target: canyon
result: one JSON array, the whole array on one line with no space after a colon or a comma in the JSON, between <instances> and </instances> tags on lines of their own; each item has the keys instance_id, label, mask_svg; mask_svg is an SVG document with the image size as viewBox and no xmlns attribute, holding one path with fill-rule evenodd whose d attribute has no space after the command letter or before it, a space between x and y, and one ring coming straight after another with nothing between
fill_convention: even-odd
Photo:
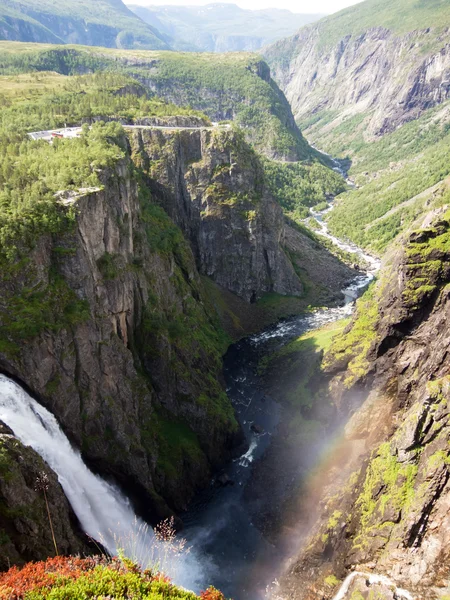
<instances>
[{"instance_id":1,"label":"canyon","mask_svg":"<svg viewBox=\"0 0 450 600\"><path fill-rule=\"evenodd\" d=\"M122 521L154 525L170 517L193 550L179 573L166 568L175 583L200 593L212 584L237 600L369 600L444 600L450 593L448 572L449 436L448 425L449 161L448 30L450 15L444 3L390 5L384 0L370 0L314 23L256 55L166 53L44 44L32 48L1 41L0 65L3 88L0 254L0 568L54 556L55 539L62 554L96 554L100 543L113 554L119 549L114 536L92 541L112 523L115 507L98 516L100 495L119 504ZM27 132L61 128L64 124L80 126L78 138L46 141L27 138ZM58 446L66 448L66 464L84 476L70 479L56 459ZM100 490L91 504L93 519L82 500L91 488ZM172 585L168 598L186 593ZM39 434L32 439L27 420ZM54 439L42 449L48 432Z\"/></svg>"}]
</instances>

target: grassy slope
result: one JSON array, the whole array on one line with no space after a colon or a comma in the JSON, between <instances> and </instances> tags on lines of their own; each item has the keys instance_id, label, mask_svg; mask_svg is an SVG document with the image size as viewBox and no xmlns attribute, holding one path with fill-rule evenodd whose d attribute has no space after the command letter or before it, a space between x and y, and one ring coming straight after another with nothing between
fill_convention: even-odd
<instances>
[{"instance_id":1,"label":"grassy slope","mask_svg":"<svg viewBox=\"0 0 450 600\"><path fill-rule=\"evenodd\" d=\"M136 46L158 49L168 47L158 31L142 21L119 0L64 0L57 2L50 0L5 0L0 7L0 19L7 21L6 17L18 18L37 27L41 26L45 31L52 26L48 24L59 19L79 21L81 26L87 29L90 25L99 25L114 28L119 32L129 32L134 34ZM55 42L50 36L54 34L49 32L49 42Z\"/></svg>"},{"instance_id":2,"label":"grassy slope","mask_svg":"<svg viewBox=\"0 0 450 600\"><path fill-rule=\"evenodd\" d=\"M341 39L347 35L358 35L371 28L378 27L383 27L401 34L426 27L432 27L443 28L450 23L450 6L447 0L397 0L393 2L389 0L366 0L366 1L339 12L320 21L318 27L321 43L327 46L335 45Z\"/></svg>"},{"instance_id":3,"label":"grassy slope","mask_svg":"<svg viewBox=\"0 0 450 600\"><path fill-rule=\"evenodd\" d=\"M213 119L229 114L246 130L248 136L261 151L272 151L281 156L292 154L301 159L307 159L316 154L309 146L291 120L290 108L284 96L272 81L264 79L257 74L262 63L259 56L247 53L211 54L182 53L136 50L99 49L81 46L53 46L45 44L23 44L11 42L0 42L0 74L10 74L46 70L51 70L66 74L72 74L87 69L91 71L102 69L114 71L120 70L157 88L158 94L178 104L187 105L204 112Z\"/></svg>"},{"instance_id":4,"label":"grassy slope","mask_svg":"<svg viewBox=\"0 0 450 600\"><path fill-rule=\"evenodd\" d=\"M339 236L347 237L376 253L382 253L397 234L405 230L430 203L437 206L448 201L450 166L450 102L429 110L418 119L404 125L396 131L370 143L364 140L364 121L351 121L338 127L327 139L327 149L336 155L347 154L353 162L350 173L358 185L358 189L338 197L336 208L329 216L329 224L332 231Z\"/></svg>"}]
</instances>

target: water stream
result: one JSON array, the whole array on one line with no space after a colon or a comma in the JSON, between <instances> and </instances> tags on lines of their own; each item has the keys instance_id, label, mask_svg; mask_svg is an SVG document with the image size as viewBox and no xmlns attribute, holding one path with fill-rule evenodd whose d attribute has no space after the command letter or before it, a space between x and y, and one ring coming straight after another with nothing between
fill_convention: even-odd
<instances>
[{"instance_id":1,"label":"water stream","mask_svg":"<svg viewBox=\"0 0 450 600\"><path fill-rule=\"evenodd\" d=\"M352 244L340 240L331 235L323 218L332 208L331 200L328 209L314 214L321 227L319 234L327 237L342 249L357 254L368 266L367 272L361 272L347 288L343 290L344 302L342 307L321 310L287 319L258 334L242 340L230 348L224 359L224 371L228 393L246 437L249 450L225 470L225 479L234 483L223 488L214 485L200 496L183 519L186 525L185 535L207 561L209 566L206 572L207 579L224 592L226 596L241 600L261 600L284 558L279 548L272 545L255 526L245 498L252 495L251 467L257 461L262 460L280 420L280 406L277 399L264 394L257 370L259 359L269 352L278 349L304 333L351 315L354 309L354 302L373 279L380 265L379 261ZM257 562L259 588L255 590L255 580L250 576ZM335 161L335 169L346 176L339 163Z\"/></svg>"},{"instance_id":2,"label":"water stream","mask_svg":"<svg viewBox=\"0 0 450 600\"><path fill-rule=\"evenodd\" d=\"M225 469L226 481L234 482L221 488L214 484L196 500L188 513L182 517L187 529L183 533L188 540L207 561L206 580L223 590L226 596L239 600L260 600L265 597L265 590L285 558L278 547L271 544L253 524L251 512L244 497L252 496L251 466L257 461L262 460L279 423L280 407L276 397L270 397L264 394L257 370L259 359L269 352L276 350L303 334L350 315L354 307L353 301L374 277L372 272L358 277L344 292L346 303L341 307L321 310L285 320L261 333L242 340L230 348L224 359L224 371L228 394L235 408L237 416L245 434L249 450ZM249 577L258 563L260 587L255 589L254 579Z\"/></svg>"}]
</instances>

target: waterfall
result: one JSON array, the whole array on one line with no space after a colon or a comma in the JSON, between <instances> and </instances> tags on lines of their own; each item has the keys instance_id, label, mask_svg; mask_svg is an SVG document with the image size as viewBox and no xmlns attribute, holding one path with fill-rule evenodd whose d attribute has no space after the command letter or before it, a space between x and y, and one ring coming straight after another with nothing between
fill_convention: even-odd
<instances>
[{"instance_id":1,"label":"waterfall","mask_svg":"<svg viewBox=\"0 0 450 600\"><path fill-rule=\"evenodd\" d=\"M118 488L91 472L84 463L79 452L73 448L53 415L33 399L17 384L0 374L0 420L10 427L18 439L25 445L30 446L44 459L57 475L60 483L84 531L93 538L101 541L111 554L116 554L118 549L124 550L125 554L138 561L144 566L158 564L177 583L191 589L198 587L199 569L193 553L177 558L167 559L167 548L157 542L152 529L135 515L129 501Z\"/></svg>"}]
</instances>

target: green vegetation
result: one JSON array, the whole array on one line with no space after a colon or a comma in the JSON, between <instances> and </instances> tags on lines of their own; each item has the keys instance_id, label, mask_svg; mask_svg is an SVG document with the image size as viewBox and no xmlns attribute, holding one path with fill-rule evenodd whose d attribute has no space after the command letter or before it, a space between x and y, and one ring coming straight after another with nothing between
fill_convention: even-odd
<instances>
[{"instance_id":1,"label":"green vegetation","mask_svg":"<svg viewBox=\"0 0 450 600\"><path fill-rule=\"evenodd\" d=\"M56 332L73 326L91 317L88 302L78 298L61 275L61 264L76 252L72 236L80 199L103 188L104 172L108 173L109 182L120 183L118 163L127 168L128 177L138 185L141 206L140 219L134 230L135 257L132 265L125 265L121 257L106 253L98 259L97 266L104 280L114 280L124 270L141 270L148 254L156 253L164 261L173 261L171 281L174 299L184 299L181 306L175 302L162 306L156 295L150 298L144 316L139 343L142 355L151 360L157 348L169 342L172 346L173 376L192 384L190 393L178 399L182 402L196 402L220 426L234 430L237 426L232 408L217 378L221 365L221 357L229 342L219 324L215 311L209 304L201 284L192 274L195 270L191 250L181 231L151 197L143 170L130 160L125 133L119 122L96 123L90 128L85 124L80 138L55 140L52 144L42 141L32 141L25 133L31 129L55 126L101 113L116 117L131 118L141 115L199 114L194 111L177 107L148 95L138 83L120 74L104 73L80 77L56 78L58 86L54 91L42 83L48 79L54 84L55 76L37 73L28 89L24 77L8 79L7 92L1 97L5 108L0 115L0 258L2 293L0 313L0 352L15 353L20 345L45 331ZM162 417L149 442L149 450L153 450L156 442L164 459L161 468L180 473L183 455L195 463L201 453L198 440L186 423L180 421L175 432L168 436L166 420ZM44 237L57 241L53 247L47 282L33 269L29 254ZM18 279L19 273L27 273L24 281Z\"/></svg>"},{"instance_id":2,"label":"green vegetation","mask_svg":"<svg viewBox=\"0 0 450 600\"><path fill-rule=\"evenodd\" d=\"M294 407L312 409L316 395L313 383L315 376L319 373L323 353L329 349L335 336L342 332L349 323L348 319L334 322L319 329L308 332L291 342L275 353L267 356L260 362L259 367L261 373L273 369L279 373L282 369L284 382L282 396Z\"/></svg>"},{"instance_id":3,"label":"green vegetation","mask_svg":"<svg viewBox=\"0 0 450 600\"><path fill-rule=\"evenodd\" d=\"M5 294L0 309L0 349L6 352L13 352L18 344L35 337L45 330L56 332L66 327L70 327L88 319L90 315L89 307L87 302L79 299L61 276L53 274L48 285L37 285L33 288L23 288L20 293L9 296Z\"/></svg>"},{"instance_id":4,"label":"green vegetation","mask_svg":"<svg viewBox=\"0 0 450 600\"><path fill-rule=\"evenodd\" d=\"M433 224L426 228L409 232L407 240L404 244L404 268L406 275L404 287L402 291L402 305L410 314L423 308L430 299L435 298L447 284L447 270L446 265L450 256L450 210L437 215ZM368 358L369 352L377 340L377 323L379 319L379 304L394 275L386 269L381 280L377 284L373 284L369 289L357 302L356 314L352 321L342 334L335 337L324 359L324 368L333 368L346 369L345 385L350 388L356 380L365 376L371 367Z\"/></svg>"},{"instance_id":5,"label":"green vegetation","mask_svg":"<svg viewBox=\"0 0 450 600\"><path fill-rule=\"evenodd\" d=\"M333 338L339 333L343 331L349 322L349 319L343 319L334 322L319 329L309 331L285 346L279 352L276 356L281 356L288 355L292 353L303 352L312 348L314 348L315 352L324 352L328 351L332 343Z\"/></svg>"},{"instance_id":6,"label":"green vegetation","mask_svg":"<svg viewBox=\"0 0 450 600\"><path fill-rule=\"evenodd\" d=\"M45 142L34 142L14 134L11 141L8 131L0 130L0 158L1 162L0 177L0 257L7 260L15 260L23 250L28 250L37 236L47 233L52 234L69 229L74 220L74 204L70 201L65 202L56 192L102 186L97 173L101 169L113 165L116 161L124 156L119 146L111 141L118 141L124 130L116 123L111 123L107 125L97 124L90 130L86 130L79 139L67 140L57 140L51 145Z\"/></svg>"},{"instance_id":7,"label":"green vegetation","mask_svg":"<svg viewBox=\"0 0 450 600\"><path fill-rule=\"evenodd\" d=\"M191 464L200 465L205 459L200 447L199 441L196 435L187 424L181 421L174 420L173 415L167 418L159 414L154 427L154 433L158 442L158 463L157 468L162 470L165 476L174 481L176 481L183 469L183 464L186 460Z\"/></svg>"},{"instance_id":8,"label":"green vegetation","mask_svg":"<svg viewBox=\"0 0 450 600\"><path fill-rule=\"evenodd\" d=\"M418 309L434 294L440 290L447 280L446 273L446 265L450 256L450 211L440 217L434 227L419 230L411 234L409 242L406 247L406 254L407 266L409 276L402 297L405 306L410 309Z\"/></svg>"},{"instance_id":9,"label":"green vegetation","mask_svg":"<svg viewBox=\"0 0 450 600\"><path fill-rule=\"evenodd\" d=\"M339 579L334 575L330 575L326 577L324 581L327 586L331 587L335 587L339 585L341 583Z\"/></svg>"},{"instance_id":10,"label":"green vegetation","mask_svg":"<svg viewBox=\"0 0 450 600\"><path fill-rule=\"evenodd\" d=\"M164 116L176 114L200 114L194 111L177 107L156 98L149 98L143 87L127 77L117 74L99 73L91 76L65 78L57 91L52 91L45 85L27 88L23 79L8 81L7 91L0 95L0 103L3 107L0 116L0 253L10 259L16 256L18 239L22 245L27 245L40 233L55 233L69 227L74 217L74 209L70 202L59 201L56 192L102 186L98 174L100 170L110 167L123 157L124 135L121 127L118 123L95 124L91 130L86 129L80 139L56 140L53 144L29 139L26 132L59 127L65 124L78 124L84 119L99 115L124 119L130 119L140 116ZM36 81L44 84L48 74L35 74ZM55 77L50 76L50 85Z\"/></svg>"},{"instance_id":11,"label":"green vegetation","mask_svg":"<svg viewBox=\"0 0 450 600\"><path fill-rule=\"evenodd\" d=\"M153 565L149 568L143 569L137 563L121 554L120 558L95 557L91 558L81 558L72 556L49 558L45 562L27 563L21 568L13 567L0 575L0 599L5 600L13 595L16 600L86 600L90 598L113 598L117 600L130 600L139 598L141 600L225 600L222 593L211 587L197 595L172 584L167 576L159 572L157 566ZM182 553L185 541L176 539L171 520L166 520L154 529L159 545L164 546L164 554L169 555L172 561L176 561L176 556Z\"/></svg>"},{"instance_id":12,"label":"green vegetation","mask_svg":"<svg viewBox=\"0 0 450 600\"><path fill-rule=\"evenodd\" d=\"M5 39L27 41L43 41L53 43L63 43L67 42L88 43L110 47L126 48L160 49L169 48L162 35L155 29L138 18L119 0L62 0L56 3L51 0L3 0L0 10L0 22Z\"/></svg>"},{"instance_id":13,"label":"green vegetation","mask_svg":"<svg viewBox=\"0 0 450 600\"><path fill-rule=\"evenodd\" d=\"M342 333L334 338L324 358L323 364L326 369L337 364L347 369L347 376L343 384L350 388L354 381L364 376L369 371L370 365L367 357L370 349L378 337L375 328L378 318L378 295L379 289L372 285L357 302L356 315L353 320Z\"/></svg>"},{"instance_id":14,"label":"green vegetation","mask_svg":"<svg viewBox=\"0 0 450 600\"><path fill-rule=\"evenodd\" d=\"M97 266L100 272L105 280L114 279L118 276L119 270L117 263L117 257L107 252L97 260Z\"/></svg>"},{"instance_id":15,"label":"green vegetation","mask_svg":"<svg viewBox=\"0 0 450 600\"><path fill-rule=\"evenodd\" d=\"M75 581L56 581L50 592L45 589L41 591L32 591L27 594L27 600L64 600L94 597L100 594L119 599L138 597L144 600L164 600L169 597L178 600L193 600L198 597L192 593L162 581L158 582L146 582L141 575L132 573L122 574L106 567L97 567L91 574L82 576Z\"/></svg>"},{"instance_id":16,"label":"green vegetation","mask_svg":"<svg viewBox=\"0 0 450 600\"><path fill-rule=\"evenodd\" d=\"M350 168L349 173L358 188L338 197L336 207L328 217L328 222L331 232L342 238L347 238L377 254L382 254L394 238L409 227L428 207L446 203L449 199L448 190L450 170L449 165L449 102L425 111L419 118L403 125L394 131L374 139L367 138L367 122L373 114L367 112L341 119L330 125L330 121L339 116L335 111L325 111L301 122L302 130L307 131L308 139L319 142L321 147L334 156L348 156Z\"/></svg>"},{"instance_id":17,"label":"green vegetation","mask_svg":"<svg viewBox=\"0 0 450 600\"><path fill-rule=\"evenodd\" d=\"M2 115L0 134L0 155L1 159L0 178L0 261L3 283L16 276L24 269L28 269L28 255L39 237L45 235L52 236L71 231L75 222L78 188L100 187L99 170L111 166L124 156L119 144L124 135L122 129L117 123L97 124L90 130L86 130L79 139L55 141L53 145L28 139L19 130L11 132L12 125L5 116L6 111ZM58 273L57 264L59 253L55 252L53 266L47 283L34 279L32 272L28 272L29 278L20 290L14 290L9 286L4 286L1 307L0 348L6 352L13 352L17 344L34 337L44 330L57 331L65 327L69 327L89 318L89 310L86 302L78 298ZM72 191L73 196L58 195L61 190Z\"/></svg>"},{"instance_id":18,"label":"green vegetation","mask_svg":"<svg viewBox=\"0 0 450 600\"><path fill-rule=\"evenodd\" d=\"M342 517L342 512L338 510L335 510L332 515L329 519L327 525L328 530L332 530L338 525L339 521Z\"/></svg>"},{"instance_id":19,"label":"green vegetation","mask_svg":"<svg viewBox=\"0 0 450 600\"><path fill-rule=\"evenodd\" d=\"M143 354L156 359L160 342L165 339L169 340L176 357L172 362L173 375L181 380L190 381L195 387L196 394L180 395L180 401L198 403L214 421L235 430L237 426L232 407L228 399L216 377L221 368L221 358L230 341L219 324L217 315L204 296L204 306L195 301L192 296L187 297L188 284L184 279L182 270L177 264L173 278L186 297L182 312L175 306L162 306L156 297L151 297L145 311L141 329L139 343ZM195 285L195 295L203 296L204 292L200 285Z\"/></svg>"},{"instance_id":20,"label":"green vegetation","mask_svg":"<svg viewBox=\"0 0 450 600\"><path fill-rule=\"evenodd\" d=\"M214 120L233 119L236 124L244 129L247 138L261 151L277 157L290 157L296 159L308 159L319 155L308 144L292 121L289 104L281 92L269 78L269 70L259 56L245 53L215 54L199 54L187 53L104 50L100 52L88 47L58 46L8 44L0 43L0 72L6 75L40 71L54 71L67 75L77 74L81 71L119 71L156 88L160 96L183 106L190 106L205 113Z\"/></svg>"},{"instance_id":21,"label":"green vegetation","mask_svg":"<svg viewBox=\"0 0 450 600\"><path fill-rule=\"evenodd\" d=\"M140 84L128 76L117 73L99 72L91 75L67 77L45 72L37 72L23 75L0 76L0 103L1 109L0 124L0 134L11 139L22 138L26 132L53 129L67 125L78 125L95 117L111 118L128 122L140 117L163 117L177 115L198 116L206 119L205 115L193 109L177 106L153 96Z\"/></svg>"},{"instance_id":22,"label":"green vegetation","mask_svg":"<svg viewBox=\"0 0 450 600\"><path fill-rule=\"evenodd\" d=\"M415 493L414 486L418 468L417 463L401 463L392 451L390 443L386 442L379 447L375 455L370 461L366 475L362 492L357 501L360 512L361 532L359 536L355 538L355 546L366 544L366 538L374 528L379 529L390 522L382 519L389 508L389 516L395 515L399 510L407 510L414 498Z\"/></svg>"},{"instance_id":23,"label":"green vegetation","mask_svg":"<svg viewBox=\"0 0 450 600\"><path fill-rule=\"evenodd\" d=\"M446 135L440 142L436 143L419 155L403 162L399 169L387 170L358 189L339 197L336 207L329 216L328 223L331 231L339 237L348 237L358 244L380 254L394 238L408 227L424 210L424 205L430 198L444 205L448 197L446 184L433 188L450 175L450 136Z\"/></svg>"},{"instance_id":24,"label":"green vegetation","mask_svg":"<svg viewBox=\"0 0 450 600\"><path fill-rule=\"evenodd\" d=\"M378 172L389 168L391 164L415 157L447 136L449 132L449 118L446 110L450 103L446 102L424 112L419 118L406 123L394 131L369 141L365 139L366 121L372 113L364 113L345 119L328 133L320 134L325 149L334 156L341 156L347 154L352 161L350 168L350 173L355 176L370 172ZM326 118L324 123L321 119L317 123L317 134L326 123ZM309 131L310 135L316 136L314 125ZM307 123L302 122L302 127L307 130Z\"/></svg>"},{"instance_id":25,"label":"green vegetation","mask_svg":"<svg viewBox=\"0 0 450 600\"><path fill-rule=\"evenodd\" d=\"M286 100L273 83L258 76L259 71L267 69L259 56L247 54L195 54L161 53L159 57L158 70L154 76L157 86L171 97L178 97L184 105L192 106L215 118L228 118L233 115L235 123L246 130L250 138L259 149L271 151L281 156L296 156L300 159L308 158L314 153L296 128L285 125L290 109ZM220 110L216 105L220 97Z\"/></svg>"},{"instance_id":26,"label":"green vegetation","mask_svg":"<svg viewBox=\"0 0 450 600\"><path fill-rule=\"evenodd\" d=\"M314 207L318 210L327 206L325 201L330 197L335 196L346 190L346 184L343 178L335 172L319 163L310 165L299 163L283 163L265 160L263 164L266 183L270 191L280 204L288 215L295 220L299 220L309 216L309 207Z\"/></svg>"},{"instance_id":27,"label":"green vegetation","mask_svg":"<svg viewBox=\"0 0 450 600\"><path fill-rule=\"evenodd\" d=\"M382 27L393 31L399 34L406 33L417 29L421 30L427 27L435 27L443 30L446 26L450 25L450 8L446 0L397 0L394 4L389 0L366 0L365 2L346 9L319 22L318 26L321 43L323 47L333 46L347 35L355 36L371 28Z\"/></svg>"},{"instance_id":28,"label":"green vegetation","mask_svg":"<svg viewBox=\"0 0 450 600\"><path fill-rule=\"evenodd\" d=\"M432 29L432 33L426 39L422 39L419 52L438 51L442 48L442 36L450 24L450 9L447 0L398 0L394 3L389 0L366 0L327 17L307 27L314 29L319 51L324 53L335 47L342 40L350 36L354 38L370 30L381 27L389 30L398 35L418 30L430 33L428 28ZM285 68L298 56L298 38L292 37L278 42L266 51L272 65L280 65ZM321 116L311 115L311 121L318 120ZM407 64L408 58L406 51L405 61ZM332 111L328 111L332 120Z\"/></svg>"}]
</instances>

